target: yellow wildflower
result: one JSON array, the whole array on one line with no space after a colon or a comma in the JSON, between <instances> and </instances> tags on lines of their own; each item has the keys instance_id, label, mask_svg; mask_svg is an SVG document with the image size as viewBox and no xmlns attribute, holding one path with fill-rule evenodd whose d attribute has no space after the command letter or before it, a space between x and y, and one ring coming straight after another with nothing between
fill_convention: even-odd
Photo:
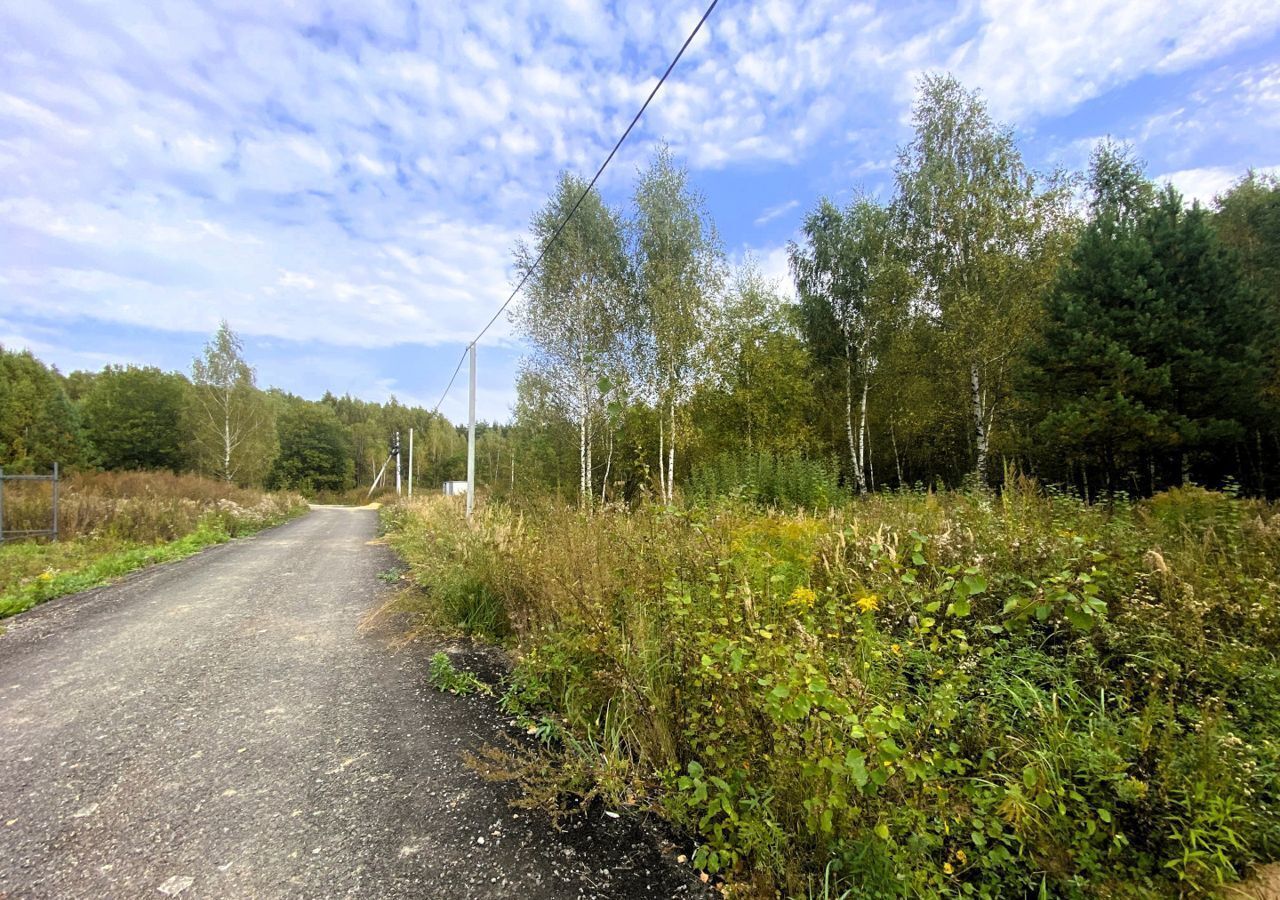
<instances>
[{"instance_id":1,"label":"yellow wildflower","mask_svg":"<svg viewBox=\"0 0 1280 900\"><path fill-rule=\"evenodd\" d=\"M967 855L963 849L956 849L955 855L958 861L962 864L967 863Z\"/></svg>"},{"instance_id":2,"label":"yellow wildflower","mask_svg":"<svg viewBox=\"0 0 1280 900\"><path fill-rule=\"evenodd\" d=\"M873 594L869 594L857 599L856 604L861 611L865 613L873 612L879 608L880 604L878 597Z\"/></svg>"},{"instance_id":3,"label":"yellow wildflower","mask_svg":"<svg viewBox=\"0 0 1280 900\"><path fill-rule=\"evenodd\" d=\"M52 580L54 576L51 571L46 570L46 571L40 573L38 578L43 581L48 581Z\"/></svg>"},{"instance_id":4,"label":"yellow wildflower","mask_svg":"<svg viewBox=\"0 0 1280 900\"><path fill-rule=\"evenodd\" d=\"M954 872L953 866L949 863L944 863L943 870L945 874L950 875Z\"/></svg>"},{"instance_id":5,"label":"yellow wildflower","mask_svg":"<svg viewBox=\"0 0 1280 900\"><path fill-rule=\"evenodd\" d=\"M817 596L813 590L806 586L801 585L796 587L790 596L789 601L792 604L807 607L811 607L816 600Z\"/></svg>"},{"instance_id":6,"label":"yellow wildflower","mask_svg":"<svg viewBox=\"0 0 1280 900\"><path fill-rule=\"evenodd\" d=\"M891 645L891 651L896 655L901 654L901 649L899 644L895 643Z\"/></svg>"}]
</instances>

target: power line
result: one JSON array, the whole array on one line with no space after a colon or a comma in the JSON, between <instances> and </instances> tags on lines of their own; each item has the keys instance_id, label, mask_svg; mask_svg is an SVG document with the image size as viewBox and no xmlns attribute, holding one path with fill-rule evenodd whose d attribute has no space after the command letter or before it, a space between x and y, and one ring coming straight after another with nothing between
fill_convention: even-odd
<instances>
[{"instance_id":1,"label":"power line","mask_svg":"<svg viewBox=\"0 0 1280 900\"><path fill-rule=\"evenodd\" d=\"M439 400L432 410L432 414L438 412L454 383L458 375L467 356L467 353L472 344L469 343L464 349L454 370Z\"/></svg>"},{"instance_id":2,"label":"power line","mask_svg":"<svg viewBox=\"0 0 1280 900\"><path fill-rule=\"evenodd\" d=\"M433 412L438 411L452 386L465 361L468 350L476 344L501 316L519 293L528 279L539 266L550 248L558 238L587 195L593 190L597 182L620 148L630 134L693 40L718 4L719 0L712 0L640 108L563 220L559 224L532 264L522 277L506 300L464 350L446 388Z\"/></svg>"}]
</instances>

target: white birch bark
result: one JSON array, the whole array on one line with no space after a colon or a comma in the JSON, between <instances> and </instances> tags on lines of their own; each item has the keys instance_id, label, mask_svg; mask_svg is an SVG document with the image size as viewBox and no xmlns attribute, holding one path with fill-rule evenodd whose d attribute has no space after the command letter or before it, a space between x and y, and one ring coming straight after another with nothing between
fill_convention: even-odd
<instances>
[{"instance_id":1,"label":"white birch bark","mask_svg":"<svg viewBox=\"0 0 1280 900\"><path fill-rule=\"evenodd\" d=\"M977 459L975 470L980 486L987 485L988 446L988 431L978 364L974 361L971 365L971 400L976 432L975 438Z\"/></svg>"},{"instance_id":2,"label":"white birch bark","mask_svg":"<svg viewBox=\"0 0 1280 900\"><path fill-rule=\"evenodd\" d=\"M858 452L860 461L865 460L865 466L860 463L859 471L860 483L860 493L867 494L868 486L868 474L870 470L870 463L867 438L868 434L867 414L868 408L869 377L864 369L860 410L860 421L858 441Z\"/></svg>"}]
</instances>

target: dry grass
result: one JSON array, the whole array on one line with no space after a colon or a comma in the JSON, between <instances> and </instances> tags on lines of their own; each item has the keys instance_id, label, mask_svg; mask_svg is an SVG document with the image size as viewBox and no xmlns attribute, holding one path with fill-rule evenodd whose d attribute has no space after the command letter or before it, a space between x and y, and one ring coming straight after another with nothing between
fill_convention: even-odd
<instances>
[{"instance_id":1,"label":"dry grass","mask_svg":"<svg viewBox=\"0 0 1280 900\"><path fill-rule=\"evenodd\" d=\"M256 512L266 517L277 514L281 505L301 501L284 495L273 495L192 475L178 475L160 472L107 472L76 474L63 479L59 487L59 537L64 540L108 536L142 542L173 540L193 530L201 518L212 512L226 512L237 518L252 518ZM4 488L4 517L6 530L36 530L50 527L51 484L40 482L9 482Z\"/></svg>"},{"instance_id":2,"label":"dry grass","mask_svg":"<svg viewBox=\"0 0 1280 900\"><path fill-rule=\"evenodd\" d=\"M295 494L269 494L194 476L165 473L120 472L77 474L63 480L59 487L59 542L42 538L6 541L0 548L0 617L17 613L42 601L108 581L138 567L182 556L208 545L243 535L282 521L306 509L305 499ZM7 531L49 528L52 486L42 482L18 482L5 485L4 521Z\"/></svg>"}]
</instances>

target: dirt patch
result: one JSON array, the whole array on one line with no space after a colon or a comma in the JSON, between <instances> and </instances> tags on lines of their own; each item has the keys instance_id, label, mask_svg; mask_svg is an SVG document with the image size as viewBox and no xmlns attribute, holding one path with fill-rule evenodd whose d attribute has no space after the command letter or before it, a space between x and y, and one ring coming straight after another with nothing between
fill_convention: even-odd
<instances>
[{"instance_id":1,"label":"dirt patch","mask_svg":"<svg viewBox=\"0 0 1280 900\"><path fill-rule=\"evenodd\" d=\"M1249 878L1239 884L1230 886L1223 893L1225 900L1280 900L1280 863L1274 863L1256 868Z\"/></svg>"}]
</instances>

